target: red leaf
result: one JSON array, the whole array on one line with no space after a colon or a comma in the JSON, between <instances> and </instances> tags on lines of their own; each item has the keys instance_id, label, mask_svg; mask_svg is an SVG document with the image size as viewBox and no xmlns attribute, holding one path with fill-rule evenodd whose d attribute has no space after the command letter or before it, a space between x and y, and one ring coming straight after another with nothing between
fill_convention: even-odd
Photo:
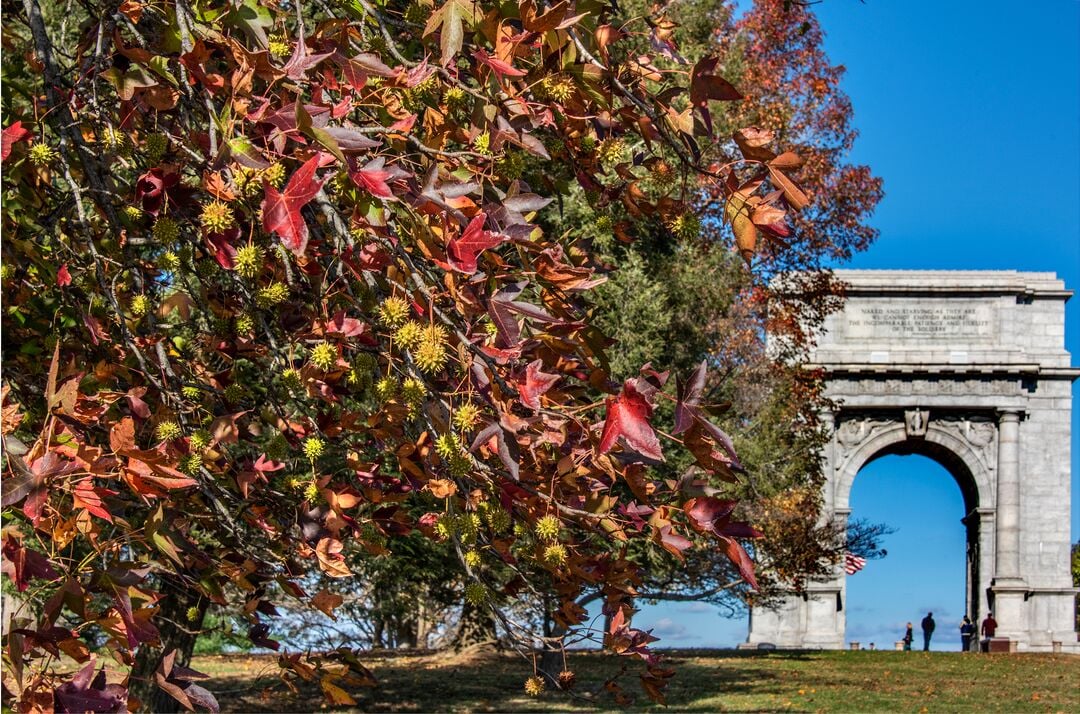
<instances>
[{"instance_id":1,"label":"red leaf","mask_svg":"<svg viewBox=\"0 0 1080 714\"><path fill-rule=\"evenodd\" d=\"M355 184L377 198L388 200L396 199L386 181L393 177L393 173L385 169L383 157L378 157L363 167L349 174Z\"/></svg>"},{"instance_id":2,"label":"red leaf","mask_svg":"<svg viewBox=\"0 0 1080 714\"><path fill-rule=\"evenodd\" d=\"M59 269L57 273L56 284L61 287L65 287L71 284L72 280L67 264L63 264Z\"/></svg>"},{"instance_id":3,"label":"red leaf","mask_svg":"<svg viewBox=\"0 0 1080 714\"><path fill-rule=\"evenodd\" d=\"M692 545L692 541L674 531L671 525L664 525L656 534L656 538L661 546L681 560L683 560L682 551L686 550Z\"/></svg>"},{"instance_id":4,"label":"red leaf","mask_svg":"<svg viewBox=\"0 0 1080 714\"><path fill-rule=\"evenodd\" d=\"M518 387L521 401L525 406L538 411L541 407L539 397L550 389L560 377L556 374L548 374L541 371L542 361L538 359L529 364L526 368L525 374L518 381Z\"/></svg>"},{"instance_id":5,"label":"red leaf","mask_svg":"<svg viewBox=\"0 0 1080 714\"><path fill-rule=\"evenodd\" d=\"M724 543L726 554L731 562L735 565L740 574L750 587L756 590L760 589L755 577L753 563L746 551L738 542L731 538L721 536L721 539Z\"/></svg>"},{"instance_id":6,"label":"red leaf","mask_svg":"<svg viewBox=\"0 0 1080 714\"><path fill-rule=\"evenodd\" d=\"M52 581L59 579L58 575L44 555L36 551L24 547L10 533L5 536L2 550L4 558L3 567L3 572L9 575L15 583L17 590L22 593L29 587L29 578L40 578Z\"/></svg>"},{"instance_id":7,"label":"red leaf","mask_svg":"<svg viewBox=\"0 0 1080 714\"><path fill-rule=\"evenodd\" d=\"M73 494L74 504L76 508L84 509L90 513L112 524L113 518L109 512L104 506L103 497L117 495L118 492L108 489L94 486L90 479L85 479L75 485Z\"/></svg>"},{"instance_id":8,"label":"red leaf","mask_svg":"<svg viewBox=\"0 0 1080 714\"><path fill-rule=\"evenodd\" d=\"M21 120L15 122L3 130L2 135L2 147L0 147L0 161L6 160L10 155L13 149L15 143L26 139L31 136L31 132L23 127Z\"/></svg>"},{"instance_id":9,"label":"red leaf","mask_svg":"<svg viewBox=\"0 0 1080 714\"><path fill-rule=\"evenodd\" d=\"M321 188L324 182L315 180L315 173L322 160L322 154L317 154L302 165L290 179L282 193L268 183L264 184L265 195L261 205L262 220L265 231L278 234L286 247L299 257L304 254L308 240L308 228L300 212L301 208L311 201Z\"/></svg>"},{"instance_id":10,"label":"red leaf","mask_svg":"<svg viewBox=\"0 0 1080 714\"><path fill-rule=\"evenodd\" d=\"M509 76L516 77L525 76L526 72L515 68L510 64L496 57L490 56L482 49L478 49L473 52L473 57L483 64L487 66L496 74L500 77L505 76Z\"/></svg>"},{"instance_id":11,"label":"red leaf","mask_svg":"<svg viewBox=\"0 0 1080 714\"><path fill-rule=\"evenodd\" d=\"M658 461L663 460L660 444L648 420L652 413L652 407L646 398L638 389L634 380L627 380L620 395L616 397L609 397L606 401L607 414L599 448L600 453L608 453L620 437L634 450L648 458Z\"/></svg>"},{"instance_id":12,"label":"red leaf","mask_svg":"<svg viewBox=\"0 0 1080 714\"><path fill-rule=\"evenodd\" d=\"M505 235L497 232L484 230L483 227L487 217L486 213L481 212L469 223L460 237L451 240L447 248L447 254L454 269L466 274L474 274L477 269L477 256L483 251L501 244L506 239Z\"/></svg>"}]
</instances>

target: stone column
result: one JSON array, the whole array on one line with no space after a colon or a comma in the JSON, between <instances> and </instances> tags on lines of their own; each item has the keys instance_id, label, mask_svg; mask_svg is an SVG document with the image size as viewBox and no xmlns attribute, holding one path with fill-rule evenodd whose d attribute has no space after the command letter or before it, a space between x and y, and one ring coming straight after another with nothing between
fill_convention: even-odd
<instances>
[{"instance_id":1,"label":"stone column","mask_svg":"<svg viewBox=\"0 0 1080 714\"><path fill-rule=\"evenodd\" d=\"M1020 573L1020 471L1019 463L1020 412L1016 410L1005 410L1000 413L999 422L998 478L997 483L995 563L992 591L994 600L992 608L999 627L997 635L1019 641L1027 639L1028 624L1025 598L1027 587Z\"/></svg>"},{"instance_id":2,"label":"stone column","mask_svg":"<svg viewBox=\"0 0 1080 714\"><path fill-rule=\"evenodd\" d=\"M1020 485L1019 460L1019 423L1020 415L1018 411L1002 411L999 420L996 536L995 579L1015 579L1020 577Z\"/></svg>"}]
</instances>

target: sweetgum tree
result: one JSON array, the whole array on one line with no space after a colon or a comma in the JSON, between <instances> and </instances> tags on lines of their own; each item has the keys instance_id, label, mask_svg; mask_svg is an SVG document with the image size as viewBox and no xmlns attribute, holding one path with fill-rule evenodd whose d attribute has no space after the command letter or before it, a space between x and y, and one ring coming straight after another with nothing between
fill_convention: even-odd
<instances>
[{"instance_id":1,"label":"sweetgum tree","mask_svg":"<svg viewBox=\"0 0 1080 714\"><path fill-rule=\"evenodd\" d=\"M12 693L22 710L100 711L219 707L186 664L209 606L244 618L250 643L271 648L275 601L332 613L342 599L329 588L309 593L300 584L309 571L349 579L345 548L384 556L417 534L452 545L473 608L490 608L510 633L529 643L532 633L496 605L513 592L556 593L558 624L590 635L578 597L600 584L609 626L594 635L612 652L641 660L644 691L658 700L671 673L648 648L651 636L632 626L633 603L643 572L626 554L638 542L674 558L719 548L753 587L753 565L739 541L759 532L732 518L733 501L654 476L654 467L684 449L703 479L728 480L740 467L731 441L710 417L704 365L675 379L648 363L616 382L586 296L608 269L580 230L544 231L536 219L560 193L552 167L568 167L591 201L686 226L703 191L724 204L745 255L748 222L770 236L785 234L787 209L806 203L795 177L801 161L756 129L741 129L737 158L712 160L717 102L742 99L711 54L687 65L660 61L675 38L654 25L613 26L613 9L599 3L450 1L434 5L348 0L338 5L241 2L80 3L68 8L28 0L5 7L3 272L5 361L3 394L5 570L24 597L4 643ZM283 677L317 682L331 704L353 704L352 692L375 681L351 651L343 648L319 656L281 653ZM103 641L111 657L134 668L124 681L106 681L87 645ZM687 179L670 185L655 180L659 160L677 165ZM86 666L71 676L56 667L61 651ZM645 37L657 51L624 53L620 46ZM630 696L613 681L608 688L620 702ZM534 676L525 687L536 695L545 681Z\"/></svg>"}]
</instances>

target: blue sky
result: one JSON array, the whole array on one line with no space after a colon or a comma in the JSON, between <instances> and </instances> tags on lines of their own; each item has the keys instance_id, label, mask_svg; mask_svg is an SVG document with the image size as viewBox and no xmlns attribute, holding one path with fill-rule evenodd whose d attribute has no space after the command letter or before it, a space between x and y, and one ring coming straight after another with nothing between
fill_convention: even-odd
<instances>
[{"instance_id":1,"label":"blue sky","mask_svg":"<svg viewBox=\"0 0 1080 714\"><path fill-rule=\"evenodd\" d=\"M867 268L1015 269L1057 272L1071 290L1080 290L1080 7L1076 0L1048 0L1026 5L1003 1L827 0L814 6L827 37L826 49L832 62L848 68L842 86L852 99L859 136L852 158L884 178L886 195L872 222L882 231L878 242L846 267ZM928 458L892 456L878 460L861 472L852 492L853 516L889 524L898 530L885 541L890 555L848 580L848 638L888 645L900 636L904 621L917 622L932 609L940 625L933 649L958 649L957 623L963 614L964 533L958 520L964 515L960 491L947 472ZM725 620L707 606L679 603L645 608L636 624L653 627L669 646L730 647L745 639L746 620ZM1073 491L1072 540L1080 538L1080 410L1074 406L1072 454ZM1080 296L1076 296L1067 307L1066 346L1080 364Z\"/></svg>"}]
</instances>

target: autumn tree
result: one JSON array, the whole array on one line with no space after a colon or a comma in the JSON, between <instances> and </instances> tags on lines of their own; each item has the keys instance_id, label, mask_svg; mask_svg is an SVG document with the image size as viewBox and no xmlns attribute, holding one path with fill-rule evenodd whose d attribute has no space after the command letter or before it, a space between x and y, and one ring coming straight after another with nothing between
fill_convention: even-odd
<instances>
[{"instance_id":1,"label":"autumn tree","mask_svg":"<svg viewBox=\"0 0 1080 714\"><path fill-rule=\"evenodd\" d=\"M99 711L219 707L187 664L210 605L245 619L250 643L274 649L275 601L332 613L341 600L331 589L305 591L306 573L352 578L344 552L385 555L417 535L450 544L474 607L487 607L519 642L531 643L532 633L496 605L508 593L533 589L540 573L555 587L557 621L643 663L640 684L655 699L671 675L631 618L642 567L625 556L637 541L672 559L719 545L752 587L753 565L740 541L760 534L732 517L730 501L653 476L653 469L685 446L705 479L728 480L740 463L702 393L705 365L671 379L659 364L616 375L587 297L609 270L580 230L553 233L538 218L562 194L545 176L571 165L574 182L596 200L668 223L692 220L703 191L722 204L746 255L744 218L770 234L785 233L788 209L807 203L792 173L801 162L760 130L740 130L740 159L719 164L704 150L717 142L717 102L741 99L713 55L662 73L653 62L672 41L654 28L656 53L622 53L627 34L603 4L508 2L262 4L258 1L47 4L28 0L6 7L3 108L4 484L4 568L26 603L13 618L3 653L22 710ZM317 683L332 704L346 704L374 678L345 647L319 655L281 654L283 676ZM127 680L108 682L86 644L99 632L112 659L134 666ZM599 582L610 623L592 633L577 599ZM692 181L656 192L641 188L659 160L675 163ZM56 667L61 651L86 666L71 676ZM621 703L630 695L613 681L607 689ZM533 676L525 689L538 695L546 681Z\"/></svg>"}]
</instances>

